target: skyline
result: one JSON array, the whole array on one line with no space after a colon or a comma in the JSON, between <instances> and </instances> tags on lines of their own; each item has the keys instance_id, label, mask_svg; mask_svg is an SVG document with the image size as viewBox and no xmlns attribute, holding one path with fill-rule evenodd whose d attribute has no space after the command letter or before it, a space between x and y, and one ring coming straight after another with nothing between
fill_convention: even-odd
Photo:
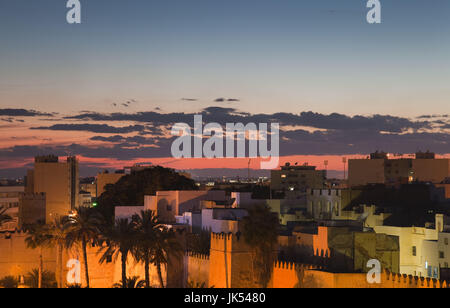
<instances>
[{"instance_id":1,"label":"skyline","mask_svg":"<svg viewBox=\"0 0 450 308\"><path fill-rule=\"evenodd\" d=\"M34 155L54 153L62 155L69 152L82 157L90 163L110 161L105 165L116 166L121 162L149 160L171 161L167 130L178 116L188 121L194 113L203 113L223 125L229 118L257 122L277 119L282 125L282 156L311 156L311 161L336 160L342 155L366 155L375 150L383 150L394 153L411 153L429 150L442 154L450 154L448 106L450 67L450 2L443 0L434 1L433 7L420 0L382 1L382 25L369 25L366 21L366 1L282 1L228 1L224 3L202 0L188 1L103 1L82 1L82 25L70 25L65 22L65 2L50 0L35 2L17 0L0 3L0 76L0 177L22 172Z\"/></svg>"}]
</instances>

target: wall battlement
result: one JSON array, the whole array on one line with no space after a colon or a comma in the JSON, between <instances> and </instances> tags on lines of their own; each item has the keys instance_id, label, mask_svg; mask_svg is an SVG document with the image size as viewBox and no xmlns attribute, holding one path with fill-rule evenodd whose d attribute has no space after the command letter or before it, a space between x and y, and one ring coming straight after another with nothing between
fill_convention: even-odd
<instances>
[{"instance_id":1,"label":"wall battlement","mask_svg":"<svg viewBox=\"0 0 450 308\"><path fill-rule=\"evenodd\" d=\"M335 273L323 271L319 266L276 261L274 265L271 287L276 288L450 288L447 281L401 274L391 273L387 270L381 274L381 283L376 283L370 284L367 280L367 273Z\"/></svg>"},{"instance_id":2,"label":"wall battlement","mask_svg":"<svg viewBox=\"0 0 450 308\"><path fill-rule=\"evenodd\" d=\"M390 273L389 271L384 272L384 276L386 283L392 284L394 288L448 288L449 286L447 281L421 277L403 274Z\"/></svg>"},{"instance_id":3,"label":"wall battlement","mask_svg":"<svg viewBox=\"0 0 450 308\"><path fill-rule=\"evenodd\" d=\"M206 254L202 254L193 252L188 252L187 251L186 256L193 259L205 260L209 260L210 258L210 256Z\"/></svg>"}]
</instances>

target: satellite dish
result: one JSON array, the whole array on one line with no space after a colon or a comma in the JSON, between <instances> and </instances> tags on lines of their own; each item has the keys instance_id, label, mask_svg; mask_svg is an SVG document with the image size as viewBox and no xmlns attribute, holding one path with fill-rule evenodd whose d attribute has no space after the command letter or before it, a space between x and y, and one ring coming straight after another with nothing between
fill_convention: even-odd
<instances>
[{"instance_id":1,"label":"satellite dish","mask_svg":"<svg viewBox=\"0 0 450 308\"><path fill-rule=\"evenodd\" d=\"M367 212L366 212L362 214L358 217L357 221L362 222L365 226L365 223L368 217L369 217L369 213Z\"/></svg>"}]
</instances>

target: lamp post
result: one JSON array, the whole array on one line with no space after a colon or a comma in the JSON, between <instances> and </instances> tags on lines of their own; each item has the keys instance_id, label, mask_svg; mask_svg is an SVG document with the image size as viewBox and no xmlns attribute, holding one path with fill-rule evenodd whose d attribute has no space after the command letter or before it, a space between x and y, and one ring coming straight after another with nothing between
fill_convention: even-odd
<instances>
[{"instance_id":1,"label":"lamp post","mask_svg":"<svg viewBox=\"0 0 450 308\"><path fill-rule=\"evenodd\" d=\"M342 161L344 164L344 180L346 180L346 170L347 158L345 157L343 157Z\"/></svg>"}]
</instances>

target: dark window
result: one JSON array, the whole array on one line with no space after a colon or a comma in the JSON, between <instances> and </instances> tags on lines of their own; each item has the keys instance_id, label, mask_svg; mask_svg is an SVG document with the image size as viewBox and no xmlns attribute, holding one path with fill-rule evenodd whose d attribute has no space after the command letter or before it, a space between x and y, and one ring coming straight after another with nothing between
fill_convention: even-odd
<instances>
[{"instance_id":1,"label":"dark window","mask_svg":"<svg viewBox=\"0 0 450 308\"><path fill-rule=\"evenodd\" d=\"M412 249L412 255L415 256L417 255L417 250L416 246L413 246Z\"/></svg>"},{"instance_id":2,"label":"dark window","mask_svg":"<svg viewBox=\"0 0 450 308\"><path fill-rule=\"evenodd\" d=\"M439 257L440 259L444 259L445 257L445 255L443 251L439 251Z\"/></svg>"}]
</instances>

